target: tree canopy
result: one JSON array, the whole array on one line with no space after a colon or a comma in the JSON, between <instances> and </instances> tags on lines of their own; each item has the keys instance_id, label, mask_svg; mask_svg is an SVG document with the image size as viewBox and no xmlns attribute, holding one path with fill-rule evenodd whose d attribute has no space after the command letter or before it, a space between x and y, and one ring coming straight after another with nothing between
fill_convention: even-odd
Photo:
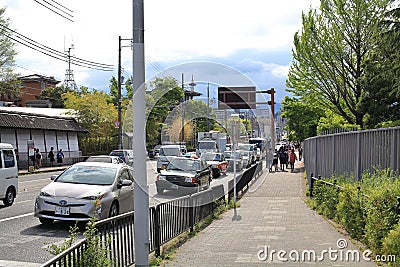
<instances>
[{"instance_id":1,"label":"tree canopy","mask_svg":"<svg viewBox=\"0 0 400 267\"><path fill-rule=\"evenodd\" d=\"M15 45L10 38L10 34L8 30L10 23L9 18L5 17L6 8L0 8L0 95L9 96L13 97L18 96L20 86L20 82L17 78L17 74L13 73L13 69L15 62L15 55L17 54L15 49Z\"/></svg>"},{"instance_id":2,"label":"tree canopy","mask_svg":"<svg viewBox=\"0 0 400 267\"><path fill-rule=\"evenodd\" d=\"M298 139L306 138L316 133L316 125L320 130L337 127L345 128L356 126L363 129L400 124L399 72L400 68L400 11L396 8L390 7L391 0L321 0L319 9L312 9L302 15L302 29L294 35L293 61L290 67L287 82L288 91L293 93L293 100L286 99L283 103L283 114L289 121L287 128L291 132L299 134ZM300 118L294 111L303 106L298 112L312 121L314 130L300 135L297 123ZM319 117L317 126L315 114L306 115L302 110L312 110L316 108L324 113L317 112ZM307 122L303 122L306 129L310 129Z\"/></svg>"}]
</instances>

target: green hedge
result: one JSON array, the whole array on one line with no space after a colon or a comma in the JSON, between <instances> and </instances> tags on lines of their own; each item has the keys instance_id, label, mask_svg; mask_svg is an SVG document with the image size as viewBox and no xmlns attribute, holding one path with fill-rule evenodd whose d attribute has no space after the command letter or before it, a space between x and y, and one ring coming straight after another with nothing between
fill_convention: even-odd
<instances>
[{"instance_id":1,"label":"green hedge","mask_svg":"<svg viewBox=\"0 0 400 267\"><path fill-rule=\"evenodd\" d=\"M365 173L361 181L355 181L350 176L346 179L339 179L337 184L341 187L329 186L321 181L315 181L313 191L314 201L313 205L317 212L335 221L340 224L347 230L351 237L363 242L372 250L378 254L396 255L400 253L400 234L399 217L396 213L397 197L400 196L400 180L398 176L394 176L392 172L385 170L376 170L374 174ZM400 255L398 255L397 265L393 262L391 266L400 266ZM332 183L334 178L323 180Z\"/></svg>"}]
</instances>

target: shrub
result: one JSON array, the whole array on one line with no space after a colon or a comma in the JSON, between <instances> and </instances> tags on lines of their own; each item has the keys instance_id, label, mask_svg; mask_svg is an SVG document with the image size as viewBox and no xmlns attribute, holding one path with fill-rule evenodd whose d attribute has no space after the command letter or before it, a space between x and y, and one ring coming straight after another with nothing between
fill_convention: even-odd
<instances>
[{"instance_id":1,"label":"shrub","mask_svg":"<svg viewBox=\"0 0 400 267\"><path fill-rule=\"evenodd\" d=\"M366 218L365 235L366 241L368 246L378 253L382 252L381 251L383 238L393 229L397 222L397 218L395 209L397 202L396 196L400 194L400 182L397 180L390 183L383 183L378 187L370 189L368 193L369 199L366 204L367 220Z\"/></svg>"},{"instance_id":2,"label":"shrub","mask_svg":"<svg viewBox=\"0 0 400 267\"><path fill-rule=\"evenodd\" d=\"M321 214L331 219L335 217L338 200L339 191L338 191L337 187L333 186L327 185L322 181L319 180L314 182L314 186L313 193L314 199L316 202L316 211Z\"/></svg>"},{"instance_id":3,"label":"shrub","mask_svg":"<svg viewBox=\"0 0 400 267\"><path fill-rule=\"evenodd\" d=\"M384 239L382 243L383 247L383 251L384 255L395 255L395 257L396 261L387 263L390 266L394 266L399 267L400 265L400 222L399 222L394 229L392 229L389 233Z\"/></svg>"},{"instance_id":4,"label":"shrub","mask_svg":"<svg viewBox=\"0 0 400 267\"><path fill-rule=\"evenodd\" d=\"M358 240L362 240L364 233L365 222L366 216L364 207L367 200L360 190L357 189L357 184L353 183L344 186L339 194L339 199L337 207L337 214L336 218L337 222L344 226L347 231L350 235L350 237L354 238Z\"/></svg>"}]
</instances>

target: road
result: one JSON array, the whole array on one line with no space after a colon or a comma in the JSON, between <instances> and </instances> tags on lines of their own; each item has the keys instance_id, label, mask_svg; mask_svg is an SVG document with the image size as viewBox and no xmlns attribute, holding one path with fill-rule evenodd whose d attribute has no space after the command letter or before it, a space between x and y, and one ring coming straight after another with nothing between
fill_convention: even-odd
<instances>
[{"instance_id":1,"label":"road","mask_svg":"<svg viewBox=\"0 0 400 267\"><path fill-rule=\"evenodd\" d=\"M73 225L72 223L56 222L52 225L48 226L41 225L38 219L33 216L34 201L41 188L50 183L50 176L62 172L58 172L44 173L20 176L19 179L19 191L16 199L14 203L11 207L5 207L1 201L0 207L0 266L40 266L40 264L45 262L53 257L47 250L48 244L62 244L69 235L69 227ZM147 172L149 191L149 206L181 196L178 192L167 191L162 195L157 195L155 186L156 166L156 161L147 161ZM233 180L233 173L228 174L212 181L211 186L222 184L227 188L229 180ZM23 265L17 264L23 262ZM82 236L77 237L82 238Z\"/></svg>"}]
</instances>

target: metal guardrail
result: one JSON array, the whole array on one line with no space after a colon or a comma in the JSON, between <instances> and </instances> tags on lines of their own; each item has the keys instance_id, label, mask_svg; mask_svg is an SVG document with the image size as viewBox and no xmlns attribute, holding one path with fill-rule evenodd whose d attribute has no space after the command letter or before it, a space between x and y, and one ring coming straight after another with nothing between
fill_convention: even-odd
<instances>
[{"instance_id":1,"label":"metal guardrail","mask_svg":"<svg viewBox=\"0 0 400 267\"><path fill-rule=\"evenodd\" d=\"M149 252L155 252L156 256L160 256L160 248L169 241L186 231L193 231L194 226L213 214L217 204L218 200L225 200L225 194L223 185L218 185L207 190L194 194L168 201L149 208L149 240L150 238ZM113 260L113 266L129 266L135 263L134 244L134 211L96 222L95 225L100 235L100 240L102 247L108 251L107 257ZM84 253L86 249L86 238L78 242L52 259L43 264L42 267L69 266L67 267L81 266ZM262 162L259 162L242 174L237 183L237 192L241 191L251 182L253 178L258 178L262 172ZM233 193L233 187L228 194Z\"/></svg>"}]
</instances>

